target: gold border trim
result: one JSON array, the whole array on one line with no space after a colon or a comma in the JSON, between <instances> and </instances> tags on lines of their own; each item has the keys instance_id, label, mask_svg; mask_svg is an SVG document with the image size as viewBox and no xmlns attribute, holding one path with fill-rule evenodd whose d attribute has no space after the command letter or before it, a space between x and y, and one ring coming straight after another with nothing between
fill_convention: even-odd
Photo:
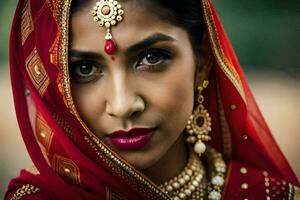
<instances>
[{"instance_id":1,"label":"gold border trim","mask_svg":"<svg viewBox=\"0 0 300 200\"><path fill-rule=\"evenodd\" d=\"M240 78L236 71L234 69L233 65L229 62L224 53L221 47L221 46L216 26L214 20L211 8L209 4L208 0L202 0L202 5L203 13L206 25L207 25L207 29L209 36L214 55L219 65L223 71L235 87L246 104L246 102L245 93L243 89L242 83Z\"/></svg>"},{"instance_id":2,"label":"gold border trim","mask_svg":"<svg viewBox=\"0 0 300 200\"><path fill-rule=\"evenodd\" d=\"M217 83L217 98L219 118L220 123L221 127L221 132L223 144L222 146L223 148L224 156L228 159L232 158L232 138L228 122L225 115L224 106L222 102L222 99L219 86Z\"/></svg>"}]
</instances>

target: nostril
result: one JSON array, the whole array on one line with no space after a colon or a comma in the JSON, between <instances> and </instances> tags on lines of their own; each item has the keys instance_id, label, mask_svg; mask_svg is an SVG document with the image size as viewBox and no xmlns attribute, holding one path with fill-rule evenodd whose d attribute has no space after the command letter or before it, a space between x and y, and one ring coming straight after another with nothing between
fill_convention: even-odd
<instances>
[{"instance_id":1,"label":"nostril","mask_svg":"<svg viewBox=\"0 0 300 200\"><path fill-rule=\"evenodd\" d=\"M140 111L134 111L131 115L132 118L136 118L140 116L142 112Z\"/></svg>"}]
</instances>

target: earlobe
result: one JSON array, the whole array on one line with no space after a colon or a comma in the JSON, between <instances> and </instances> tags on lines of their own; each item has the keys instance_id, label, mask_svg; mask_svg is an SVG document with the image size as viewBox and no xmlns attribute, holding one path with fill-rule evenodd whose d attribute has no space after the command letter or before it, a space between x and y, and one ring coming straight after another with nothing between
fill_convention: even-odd
<instances>
[{"instance_id":1,"label":"earlobe","mask_svg":"<svg viewBox=\"0 0 300 200\"><path fill-rule=\"evenodd\" d=\"M198 60L196 60L197 67L196 67L195 86L195 90L196 90L198 85L203 83L204 80L208 80L210 72L212 68L213 64L213 52L211 51L209 37L208 38L206 31L203 35L202 43L201 43L198 54L199 52Z\"/></svg>"}]
</instances>

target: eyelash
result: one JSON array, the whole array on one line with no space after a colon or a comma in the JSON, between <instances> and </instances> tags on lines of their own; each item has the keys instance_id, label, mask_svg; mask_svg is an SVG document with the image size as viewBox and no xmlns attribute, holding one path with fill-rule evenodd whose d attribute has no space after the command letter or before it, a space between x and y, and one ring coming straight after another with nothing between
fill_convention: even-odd
<instances>
[{"instance_id":1,"label":"eyelash","mask_svg":"<svg viewBox=\"0 0 300 200\"><path fill-rule=\"evenodd\" d=\"M141 53L139 57L140 58L138 62L137 61L137 66L135 67L135 71L145 71L149 70L153 72L158 71L162 71L166 65L167 61L171 59L171 53L167 51L166 50L153 48L154 49L149 49ZM155 56L159 56L159 61L154 64L143 64L142 61L150 54L158 54ZM139 67L139 66L143 66L144 67Z\"/></svg>"},{"instance_id":2,"label":"eyelash","mask_svg":"<svg viewBox=\"0 0 300 200\"><path fill-rule=\"evenodd\" d=\"M97 80L103 76L103 71L101 66L93 61L86 60L82 60L82 61L71 62L70 73L71 79L79 83L88 83ZM90 75L81 75L84 73L80 72L81 69L79 68L84 66L87 66L92 67L91 72L88 73L93 73Z\"/></svg>"},{"instance_id":3,"label":"eyelash","mask_svg":"<svg viewBox=\"0 0 300 200\"><path fill-rule=\"evenodd\" d=\"M166 66L167 62L167 61L171 59L171 53L165 50L156 48L151 48L153 49L148 49L141 53L138 57L139 58L135 65L134 70L136 72L142 72L146 71L153 72L159 72L164 70ZM80 61L72 62L70 64L70 75L72 80L79 83L89 83L97 80L103 76L103 72L102 67L101 65L93 61L87 60L78 60ZM94 70L94 72L90 71L91 75L81 75L84 73L80 72L80 67L81 67L85 66L94 67L93 68L89 70ZM147 56L150 56L151 54L156 56L153 57L159 59L153 64L149 63L149 59L147 62L150 64L144 64L146 58L147 60Z\"/></svg>"}]
</instances>

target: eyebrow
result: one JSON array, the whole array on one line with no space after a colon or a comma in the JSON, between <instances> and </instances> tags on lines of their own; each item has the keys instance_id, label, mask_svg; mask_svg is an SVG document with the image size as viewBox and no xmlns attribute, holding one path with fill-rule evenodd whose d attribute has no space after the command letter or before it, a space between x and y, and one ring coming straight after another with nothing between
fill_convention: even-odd
<instances>
[{"instance_id":1,"label":"eyebrow","mask_svg":"<svg viewBox=\"0 0 300 200\"><path fill-rule=\"evenodd\" d=\"M176 39L170 36L160 33L156 33L152 35L135 44L132 45L127 48L124 54L127 56L128 55L132 52L140 51L141 50L151 46L159 42L174 41L176 41ZM70 52L70 57L86 58L91 59L105 60L103 55L102 55L99 53L84 51L77 50L73 49L71 49Z\"/></svg>"},{"instance_id":2,"label":"eyebrow","mask_svg":"<svg viewBox=\"0 0 300 200\"><path fill-rule=\"evenodd\" d=\"M83 58L85 58L93 60L104 60L104 58L101 54L92 52L84 51L77 50L71 49L69 55L70 53L70 57Z\"/></svg>"},{"instance_id":3,"label":"eyebrow","mask_svg":"<svg viewBox=\"0 0 300 200\"><path fill-rule=\"evenodd\" d=\"M170 36L160 33L156 33L152 35L137 43L131 46L129 46L125 52L125 55L127 55L131 52L139 51L140 50L146 48L155 44L155 43L167 41L176 41L176 39Z\"/></svg>"}]
</instances>

